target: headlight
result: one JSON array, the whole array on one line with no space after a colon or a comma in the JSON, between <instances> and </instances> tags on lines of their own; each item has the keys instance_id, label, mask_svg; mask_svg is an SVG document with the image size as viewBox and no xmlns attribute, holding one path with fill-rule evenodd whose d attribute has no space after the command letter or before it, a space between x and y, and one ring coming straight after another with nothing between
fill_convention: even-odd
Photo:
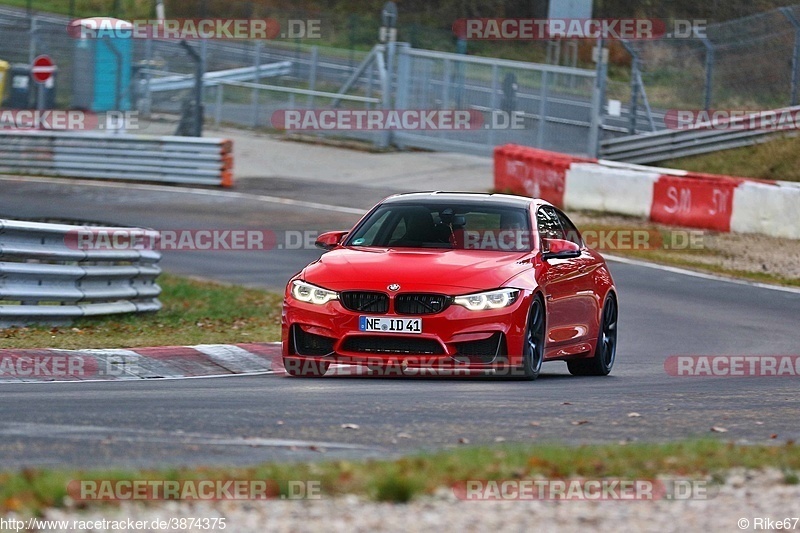
<instances>
[{"instance_id":1,"label":"headlight","mask_svg":"<svg viewBox=\"0 0 800 533\"><path fill-rule=\"evenodd\" d=\"M292 285L291 292L294 298L301 301L319 305L323 305L332 300L338 300L338 293L298 280L295 280Z\"/></svg>"},{"instance_id":2,"label":"headlight","mask_svg":"<svg viewBox=\"0 0 800 533\"><path fill-rule=\"evenodd\" d=\"M511 305L518 297L520 290L516 289L500 289L496 290L455 297L453 302L466 308L474 311L494 309L499 309Z\"/></svg>"}]
</instances>

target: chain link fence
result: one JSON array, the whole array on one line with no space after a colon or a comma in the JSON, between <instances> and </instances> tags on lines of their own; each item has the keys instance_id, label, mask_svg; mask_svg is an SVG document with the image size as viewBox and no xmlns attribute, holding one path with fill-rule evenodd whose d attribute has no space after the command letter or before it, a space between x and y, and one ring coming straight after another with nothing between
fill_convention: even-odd
<instances>
[{"instance_id":1,"label":"chain link fence","mask_svg":"<svg viewBox=\"0 0 800 533\"><path fill-rule=\"evenodd\" d=\"M276 111L344 107L354 109L468 110L483 113L485 127L475 131L421 131L394 139L401 146L490 154L495 145L513 142L579 154L591 153L594 71L415 49L404 43L397 43L395 59L388 66L367 60L379 53L388 62L384 49L358 50L347 29L347 39L353 41L352 48L320 46L294 40L247 41L229 40L190 41L191 45L203 59L207 74L287 63L289 68L241 81L205 82L203 93L206 124L269 127ZM136 72L120 101L130 100L135 108L150 115L177 119L191 101L193 88L184 82L182 89L154 90L160 79L191 79L195 67L186 51L177 41L135 39L133 43L133 65ZM59 67L57 102L60 107L71 107L74 40L65 32L67 17L37 17L31 25L24 12L0 10L0 22L14 29L16 46L1 38L0 58L27 64L33 55L49 53ZM366 140L384 147L388 141L387 132L337 131L323 134ZM372 20L369 25L358 19L358 31L376 40L379 22ZM519 115L518 127L511 128L508 118L513 111ZM275 12L254 13L258 17L275 17ZM20 50L19 43L30 43L30 50ZM498 123L497 112L503 112L505 123Z\"/></svg>"},{"instance_id":2,"label":"chain link fence","mask_svg":"<svg viewBox=\"0 0 800 533\"><path fill-rule=\"evenodd\" d=\"M396 108L435 109L466 109L484 112L491 123L493 111L517 111L522 117L522 129L489 128L470 132L427 132L396 136L400 145L488 151L495 145L511 142L578 154L591 154L593 110L595 106L594 70L541 65L549 55L547 42L467 42L468 55L451 53L458 47L451 31L428 29L410 15L400 24L398 35L411 46L400 46L389 83L390 103ZM603 129L605 137L665 128L664 115L670 109L770 109L798 103L800 81L800 4L708 26L705 38L651 40L628 43L633 60L612 65L612 79L606 80L605 97L622 102L618 114L604 105ZM297 20L319 20L326 39L316 46L313 39L286 38L254 42L231 40L192 41L190 45L204 58L206 73L289 62L288 68L239 82L207 83L203 95L206 123L270 128L274 112L289 109L320 109L343 103L335 97L350 79L345 96L347 106L360 109L379 109L386 101L378 67L371 63L350 80L371 53L379 31L379 17L337 12L322 14L300 10L278 10L250 2L231 2L232 16ZM76 85L85 81L74 79L75 42L64 29L69 17L43 14L32 17L22 9L0 8L0 59L27 66L36 54L49 53L57 65L56 106L71 108ZM195 68L186 50L176 41L136 40L133 44L134 81L121 89L136 109L176 120L191 98L191 88L149 92L150 81L183 75L189 80ZM518 54L523 47L530 62L497 60L472 55L491 51ZM376 141L378 134L348 131L342 135ZM152 6L143 1L133 6L147 15ZM625 79L630 74L635 82L639 73L641 85ZM167 2L172 11L181 4ZM138 11L119 15L143 16ZM187 16L177 12L169 16Z\"/></svg>"},{"instance_id":3,"label":"chain link fence","mask_svg":"<svg viewBox=\"0 0 800 533\"><path fill-rule=\"evenodd\" d=\"M798 55L800 51L800 4L707 26L704 36L687 39L666 39L631 43L639 60L643 81L651 104L656 108L669 109L709 109L730 108L760 110L798 104Z\"/></svg>"}]
</instances>

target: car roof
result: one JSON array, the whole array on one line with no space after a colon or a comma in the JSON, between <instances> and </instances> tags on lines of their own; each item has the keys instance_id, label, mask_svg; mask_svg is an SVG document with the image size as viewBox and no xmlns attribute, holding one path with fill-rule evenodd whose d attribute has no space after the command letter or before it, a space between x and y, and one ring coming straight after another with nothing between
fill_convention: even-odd
<instances>
[{"instance_id":1,"label":"car roof","mask_svg":"<svg viewBox=\"0 0 800 533\"><path fill-rule=\"evenodd\" d=\"M512 207L524 208L528 208L532 205L537 206L549 203L540 199L514 195L494 193L464 192L430 191L426 192L418 192L404 193L393 195L385 199L382 203L401 204L407 203L410 204L428 201L444 201L478 203L482 203Z\"/></svg>"}]
</instances>

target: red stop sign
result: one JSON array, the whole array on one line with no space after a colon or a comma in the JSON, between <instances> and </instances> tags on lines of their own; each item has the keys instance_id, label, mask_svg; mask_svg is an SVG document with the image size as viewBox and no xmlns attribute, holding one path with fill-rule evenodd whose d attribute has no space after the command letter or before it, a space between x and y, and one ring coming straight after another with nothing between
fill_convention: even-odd
<instances>
[{"instance_id":1,"label":"red stop sign","mask_svg":"<svg viewBox=\"0 0 800 533\"><path fill-rule=\"evenodd\" d=\"M47 55L40 55L34 59L31 71L34 81L38 83L44 83L52 76L56 69L53 60Z\"/></svg>"}]
</instances>

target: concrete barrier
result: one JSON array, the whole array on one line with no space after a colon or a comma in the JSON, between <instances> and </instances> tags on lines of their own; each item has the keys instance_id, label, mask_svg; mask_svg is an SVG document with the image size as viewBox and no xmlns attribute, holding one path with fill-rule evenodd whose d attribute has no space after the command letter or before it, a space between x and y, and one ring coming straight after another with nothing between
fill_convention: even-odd
<instances>
[{"instance_id":1,"label":"concrete barrier","mask_svg":"<svg viewBox=\"0 0 800 533\"><path fill-rule=\"evenodd\" d=\"M574 163L567 172L564 208L570 209L581 209L621 214L649 218L654 186L661 176L657 173L604 167L595 163Z\"/></svg>"},{"instance_id":2,"label":"concrete barrier","mask_svg":"<svg viewBox=\"0 0 800 533\"><path fill-rule=\"evenodd\" d=\"M754 182L744 182L738 186L734 193L730 228L732 232L749 233L754 233L800 240L800 184L780 182L774 185Z\"/></svg>"}]
</instances>

